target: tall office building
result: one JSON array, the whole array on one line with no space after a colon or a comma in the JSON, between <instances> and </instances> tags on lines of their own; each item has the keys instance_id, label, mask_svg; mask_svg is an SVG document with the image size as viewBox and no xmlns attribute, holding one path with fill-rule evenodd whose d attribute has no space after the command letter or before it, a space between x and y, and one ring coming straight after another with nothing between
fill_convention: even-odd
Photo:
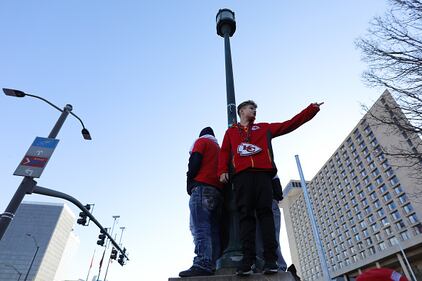
<instances>
[{"instance_id":1,"label":"tall office building","mask_svg":"<svg viewBox=\"0 0 422 281\"><path fill-rule=\"evenodd\" d=\"M393 156L388 153L392 148L421 153L422 142L419 136L395 129L391 125L381 124L373 118L373 114L388 119L399 119L404 116L389 92L385 91L319 171L307 185L313 211L330 276L339 280L353 280L362 270L373 267L389 267L403 273L411 280L412 270L418 279L422 280L422 198L420 198L422 189L422 158L410 158ZM304 281L323 280L321 266L313 236L302 190L298 181L291 181L284 191L284 199L281 204L284 212L292 259ZM406 259L411 263L411 270L406 264Z\"/></svg>"},{"instance_id":2,"label":"tall office building","mask_svg":"<svg viewBox=\"0 0 422 281\"><path fill-rule=\"evenodd\" d=\"M67 251L71 251L69 244L75 245L75 239L72 230L75 218L70 209L65 204L37 203L27 202L20 205L18 209L15 217L0 243L0 281L23 280L28 273L27 280L36 281L61 281L61 267L65 266L62 261L62 257L65 256Z\"/></svg>"}]
</instances>

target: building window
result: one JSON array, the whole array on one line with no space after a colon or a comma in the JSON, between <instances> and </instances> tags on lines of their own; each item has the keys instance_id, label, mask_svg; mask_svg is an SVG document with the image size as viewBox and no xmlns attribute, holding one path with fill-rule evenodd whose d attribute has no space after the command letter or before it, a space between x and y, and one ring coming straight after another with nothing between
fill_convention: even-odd
<instances>
[{"instance_id":1,"label":"building window","mask_svg":"<svg viewBox=\"0 0 422 281\"><path fill-rule=\"evenodd\" d=\"M378 208L382 207L381 206L381 204L379 200L377 200L373 202L375 207Z\"/></svg>"},{"instance_id":2,"label":"building window","mask_svg":"<svg viewBox=\"0 0 422 281\"><path fill-rule=\"evenodd\" d=\"M413 227L413 228L415 232L416 235L421 234L422 234L422 224L419 224Z\"/></svg>"},{"instance_id":3,"label":"building window","mask_svg":"<svg viewBox=\"0 0 422 281\"><path fill-rule=\"evenodd\" d=\"M380 173L378 169L379 168L374 168L376 169L372 171L372 176L375 177L379 175Z\"/></svg>"},{"instance_id":4,"label":"building window","mask_svg":"<svg viewBox=\"0 0 422 281\"><path fill-rule=\"evenodd\" d=\"M383 209L382 208L378 210L377 213L380 219L381 218L385 216L385 213Z\"/></svg>"},{"instance_id":5,"label":"building window","mask_svg":"<svg viewBox=\"0 0 422 281\"><path fill-rule=\"evenodd\" d=\"M395 211L391 213L391 214L395 221L396 220L397 220L401 218L401 217L398 211Z\"/></svg>"},{"instance_id":6,"label":"building window","mask_svg":"<svg viewBox=\"0 0 422 281\"><path fill-rule=\"evenodd\" d=\"M365 215L368 215L372 212L371 207L370 208L369 206L365 208L364 211Z\"/></svg>"},{"instance_id":7,"label":"building window","mask_svg":"<svg viewBox=\"0 0 422 281\"><path fill-rule=\"evenodd\" d=\"M392 187L393 186L394 186L399 183L399 181L396 176L393 176L389 181Z\"/></svg>"},{"instance_id":8,"label":"building window","mask_svg":"<svg viewBox=\"0 0 422 281\"><path fill-rule=\"evenodd\" d=\"M369 237L369 231L366 229L363 230L364 237Z\"/></svg>"},{"instance_id":9,"label":"building window","mask_svg":"<svg viewBox=\"0 0 422 281\"><path fill-rule=\"evenodd\" d=\"M409 213L413 212L413 207L410 205L412 204L408 204L403 207L403 208L406 214L410 214Z\"/></svg>"},{"instance_id":10,"label":"building window","mask_svg":"<svg viewBox=\"0 0 422 281\"><path fill-rule=\"evenodd\" d=\"M392 246L397 244L397 240L396 237L391 237L388 239L390 243Z\"/></svg>"},{"instance_id":11,"label":"building window","mask_svg":"<svg viewBox=\"0 0 422 281\"><path fill-rule=\"evenodd\" d=\"M403 204L407 202L407 198L406 194L404 194L398 197L398 198L401 204Z\"/></svg>"},{"instance_id":12,"label":"building window","mask_svg":"<svg viewBox=\"0 0 422 281\"><path fill-rule=\"evenodd\" d=\"M387 202L392 199L392 195L391 197L390 193L386 193L383 197L384 201Z\"/></svg>"},{"instance_id":13,"label":"building window","mask_svg":"<svg viewBox=\"0 0 422 281\"><path fill-rule=\"evenodd\" d=\"M396 221L396 226L398 230L400 230L406 227L405 226L405 225L403 221L401 220L397 222Z\"/></svg>"},{"instance_id":14,"label":"building window","mask_svg":"<svg viewBox=\"0 0 422 281\"><path fill-rule=\"evenodd\" d=\"M408 231L406 230L402 232L401 231L400 235L403 241L406 240L408 240L410 238L409 235Z\"/></svg>"},{"instance_id":15,"label":"building window","mask_svg":"<svg viewBox=\"0 0 422 281\"><path fill-rule=\"evenodd\" d=\"M379 185L383 183L383 179L381 176L375 179L375 180L378 186Z\"/></svg>"},{"instance_id":16,"label":"building window","mask_svg":"<svg viewBox=\"0 0 422 281\"><path fill-rule=\"evenodd\" d=\"M387 248L385 244L385 242L380 242L378 245L381 250L385 250Z\"/></svg>"},{"instance_id":17,"label":"building window","mask_svg":"<svg viewBox=\"0 0 422 281\"><path fill-rule=\"evenodd\" d=\"M389 222L387 218L385 217L381 219L381 223L382 225L386 225L390 223Z\"/></svg>"},{"instance_id":18,"label":"building window","mask_svg":"<svg viewBox=\"0 0 422 281\"><path fill-rule=\"evenodd\" d=\"M379 188L379 189L381 193L385 193L387 190L387 186L386 188L385 184L382 184Z\"/></svg>"},{"instance_id":19,"label":"building window","mask_svg":"<svg viewBox=\"0 0 422 281\"><path fill-rule=\"evenodd\" d=\"M416 215L417 214L413 214L408 217L408 218L411 224L412 222L412 224L418 222Z\"/></svg>"},{"instance_id":20,"label":"building window","mask_svg":"<svg viewBox=\"0 0 422 281\"><path fill-rule=\"evenodd\" d=\"M389 178L390 177L394 175L394 174L393 170L391 168L385 171L385 172Z\"/></svg>"},{"instance_id":21,"label":"building window","mask_svg":"<svg viewBox=\"0 0 422 281\"><path fill-rule=\"evenodd\" d=\"M400 194L402 191L403 193L403 191L400 185L399 185L395 187L394 186L394 191L396 194Z\"/></svg>"},{"instance_id":22,"label":"building window","mask_svg":"<svg viewBox=\"0 0 422 281\"><path fill-rule=\"evenodd\" d=\"M387 204L389 205L387 205L390 211L392 211L396 209L397 207L394 201L391 202Z\"/></svg>"}]
</instances>

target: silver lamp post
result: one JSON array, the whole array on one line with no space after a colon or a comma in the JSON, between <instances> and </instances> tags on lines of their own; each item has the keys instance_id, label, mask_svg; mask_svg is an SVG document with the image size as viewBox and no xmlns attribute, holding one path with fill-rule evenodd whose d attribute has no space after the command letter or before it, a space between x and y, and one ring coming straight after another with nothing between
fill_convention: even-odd
<instances>
[{"instance_id":1,"label":"silver lamp post","mask_svg":"<svg viewBox=\"0 0 422 281\"><path fill-rule=\"evenodd\" d=\"M312 229L316 244L318 253L322 268L323 280L327 281L331 280L328 268L323 249L322 242L319 235L315 218L313 213L311 204L307 189L307 186L298 155L295 155L295 157L299 173L301 179L301 183L307 209L311 224Z\"/></svg>"},{"instance_id":2,"label":"silver lamp post","mask_svg":"<svg viewBox=\"0 0 422 281\"><path fill-rule=\"evenodd\" d=\"M414 281L417 281L416 277L410 264L405 253L403 248L402 247L400 243L400 241L397 237L395 233L393 233L393 237L395 242L395 244L397 244L402 255L411 274ZM388 222L384 224L384 226L388 226L392 225Z\"/></svg>"}]
</instances>

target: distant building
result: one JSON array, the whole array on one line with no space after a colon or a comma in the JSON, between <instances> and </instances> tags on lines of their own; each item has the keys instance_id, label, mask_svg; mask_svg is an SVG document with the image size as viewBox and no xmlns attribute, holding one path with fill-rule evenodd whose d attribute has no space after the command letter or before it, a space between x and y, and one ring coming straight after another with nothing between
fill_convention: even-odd
<instances>
[{"instance_id":1,"label":"distant building","mask_svg":"<svg viewBox=\"0 0 422 281\"><path fill-rule=\"evenodd\" d=\"M417 162L410 162L406 159L389 156L382 149L392 147L421 152L422 142L419 136L401 132L397 133L388 125L377 124L368 112L308 184L308 191L331 278L350 280L366 268L375 267L390 267L405 274L411 280L409 270L405 263L405 258L399 249L402 247L418 280L422 280L422 200L415 195L422 190L421 176L422 170L422 158ZM322 280L322 271L308 215L302 190L298 181L291 181L284 191L284 199L281 204L284 213L293 263L295 264L301 277L306 281L315 280ZM383 112L392 116L403 113L396 110L385 110L385 104L390 105L390 108L397 108L397 104L386 90L369 111L372 112Z\"/></svg>"},{"instance_id":2,"label":"distant building","mask_svg":"<svg viewBox=\"0 0 422 281\"><path fill-rule=\"evenodd\" d=\"M19 275L21 275L20 280L24 280L32 261L33 263L27 279L33 281L62 281L63 277L61 273L64 266L62 256L66 257L68 252L75 248L77 242L72 230L75 218L70 209L65 204L39 203L26 202L21 204L17 211L16 216L8 228L3 238L0 242L0 281L5 281L18 280Z\"/></svg>"}]
</instances>

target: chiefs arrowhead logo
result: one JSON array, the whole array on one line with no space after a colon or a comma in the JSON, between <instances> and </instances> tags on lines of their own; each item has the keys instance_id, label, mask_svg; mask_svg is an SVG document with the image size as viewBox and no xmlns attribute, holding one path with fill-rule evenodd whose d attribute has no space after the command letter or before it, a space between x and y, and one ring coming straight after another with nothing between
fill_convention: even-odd
<instances>
[{"instance_id":1,"label":"chiefs arrowhead logo","mask_svg":"<svg viewBox=\"0 0 422 281\"><path fill-rule=\"evenodd\" d=\"M253 155L258 153L263 150L259 147L255 145L247 143L242 143L238 145L237 151L240 156L248 156Z\"/></svg>"}]
</instances>

